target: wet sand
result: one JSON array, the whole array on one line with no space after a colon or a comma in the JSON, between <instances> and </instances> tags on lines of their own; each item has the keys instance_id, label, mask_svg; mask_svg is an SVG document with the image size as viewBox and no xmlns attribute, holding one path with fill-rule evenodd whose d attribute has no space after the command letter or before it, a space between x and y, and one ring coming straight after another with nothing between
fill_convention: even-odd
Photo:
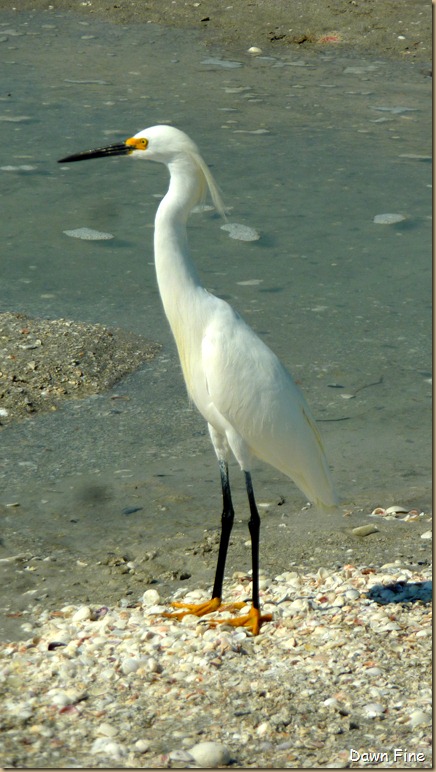
<instances>
[{"instance_id":1,"label":"wet sand","mask_svg":"<svg viewBox=\"0 0 436 772\"><path fill-rule=\"evenodd\" d=\"M110 330L100 325L83 324L63 319L54 320L34 319L19 313L6 313L0 313L0 429L24 418L34 417L38 414L55 411L66 399L75 398L79 399L107 390L124 376L133 371L144 362L153 359L161 348L159 344L146 341L143 337L121 330Z\"/></svg>"},{"instance_id":2,"label":"wet sand","mask_svg":"<svg viewBox=\"0 0 436 772\"><path fill-rule=\"evenodd\" d=\"M73 0L57 0L54 10L79 12L83 17L90 16L103 18L117 24L132 24L151 23L198 31L205 46L216 44L231 50L245 51L254 45L273 55L290 46L305 49L333 46L340 46L354 50L357 54L407 59L425 62L430 66L432 55L432 8L428 0L398 0L394 3L377 0L361 0L350 2L339 0L295 0L291 3L286 0L260 0L248 3L244 0L234 0L231 4L226 0L205 0L195 3L163 3L157 0L145 3L141 0L113 3L100 0L78 3ZM44 0L20 0L19 9L50 12L51 6ZM10 2L0 0L0 9L10 10Z\"/></svg>"}]
</instances>

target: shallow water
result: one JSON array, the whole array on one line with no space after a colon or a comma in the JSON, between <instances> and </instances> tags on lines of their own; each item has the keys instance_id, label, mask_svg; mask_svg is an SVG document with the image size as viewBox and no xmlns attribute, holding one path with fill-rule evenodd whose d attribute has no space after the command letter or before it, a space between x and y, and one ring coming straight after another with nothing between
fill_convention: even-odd
<instances>
[{"instance_id":1,"label":"shallow water","mask_svg":"<svg viewBox=\"0 0 436 772\"><path fill-rule=\"evenodd\" d=\"M168 183L163 167L135 164L124 158L61 166L56 160L71 153L120 141L148 125L170 121L196 139L222 190L231 220L258 230L262 238L250 243L231 239L214 213L193 214L190 229L191 249L207 288L230 301L278 354L301 385L322 428L337 486L346 502L369 512L372 506L399 503L423 509L430 507L430 466L431 172L430 81L418 64L357 59L335 47L313 55L292 51L280 58L207 52L194 33L151 26L118 27L55 13L0 15L0 58L7 90L0 103L0 131L4 150L0 171L3 239L0 307L51 318L63 317L132 329L164 344L163 355L123 382L111 392L127 398L113 401L110 394L66 405L61 411L10 427L2 433L1 503L21 502L21 513L12 508L8 528L17 522L17 532L44 534L46 549L56 539L83 554L97 543L102 552L119 539L126 545L138 536L131 519L146 517L147 544L154 545L175 526L191 538L205 527L216 527L220 501L216 464L204 422L188 404L172 339L160 303L153 270L152 227L157 203ZM270 468L258 466L254 478L259 501L275 500L283 493L291 511L305 503L295 486ZM112 240L94 241L71 238L63 232L85 227L114 235ZM390 226L374 223L375 215L397 212L406 218ZM62 541L58 531L76 515L80 525ZM242 480L237 479L236 501L245 507ZM123 508L143 507L127 521Z\"/></svg>"}]
</instances>

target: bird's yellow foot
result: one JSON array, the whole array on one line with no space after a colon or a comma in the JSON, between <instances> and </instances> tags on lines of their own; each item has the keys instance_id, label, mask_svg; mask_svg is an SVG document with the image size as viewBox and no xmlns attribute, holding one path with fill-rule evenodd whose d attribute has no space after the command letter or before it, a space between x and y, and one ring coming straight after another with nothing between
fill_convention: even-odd
<instances>
[{"instance_id":1,"label":"bird's yellow foot","mask_svg":"<svg viewBox=\"0 0 436 772\"><path fill-rule=\"evenodd\" d=\"M179 620L188 615L194 615L200 617L218 610L221 605L221 598L212 598L212 599L198 604L194 604L179 602L173 602L171 605L175 608L179 608L183 610L175 612L164 612L163 617L174 618Z\"/></svg>"},{"instance_id":2,"label":"bird's yellow foot","mask_svg":"<svg viewBox=\"0 0 436 772\"><path fill-rule=\"evenodd\" d=\"M210 620L210 625L214 626L217 624L227 624L235 627L242 626L250 630L253 635L257 635L259 634L262 623L272 621L272 615L270 614L261 615L259 609L257 609L252 606L248 614L237 617L227 618L214 620Z\"/></svg>"}]
</instances>

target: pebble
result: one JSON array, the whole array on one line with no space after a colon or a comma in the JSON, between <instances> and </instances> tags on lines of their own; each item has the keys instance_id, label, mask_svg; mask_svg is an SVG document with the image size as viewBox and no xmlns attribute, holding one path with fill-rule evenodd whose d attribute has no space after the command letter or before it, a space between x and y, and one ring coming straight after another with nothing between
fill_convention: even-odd
<instances>
[{"instance_id":1,"label":"pebble","mask_svg":"<svg viewBox=\"0 0 436 772\"><path fill-rule=\"evenodd\" d=\"M372 534L378 532L378 528L371 524L359 526L352 529L352 533L357 536L364 537Z\"/></svg>"},{"instance_id":2,"label":"pebble","mask_svg":"<svg viewBox=\"0 0 436 772\"><path fill-rule=\"evenodd\" d=\"M195 744L188 752L199 767L206 768L212 768L229 764L231 760L231 755L227 747L221 743L213 742L203 742Z\"/></svg>"}]
</instances>

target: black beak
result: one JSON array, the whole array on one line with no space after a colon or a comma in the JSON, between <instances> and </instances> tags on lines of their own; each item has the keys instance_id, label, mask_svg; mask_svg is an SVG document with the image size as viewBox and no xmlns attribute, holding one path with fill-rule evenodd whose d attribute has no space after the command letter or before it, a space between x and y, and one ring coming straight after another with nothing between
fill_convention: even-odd
<instances>
[{"instance_id":1,"label":"black beak","mask_svg":"<svg viewBox=\"0 0 436 772\"><path fill-rule=\"evenodd\" d=\"M135 148L130 147L124 143L120 143L101 148L82 152L68 156L59 160L58 163L66 163L79 161L102 157L125 155L130 154Z\"/></svg>"}]
</instances>

